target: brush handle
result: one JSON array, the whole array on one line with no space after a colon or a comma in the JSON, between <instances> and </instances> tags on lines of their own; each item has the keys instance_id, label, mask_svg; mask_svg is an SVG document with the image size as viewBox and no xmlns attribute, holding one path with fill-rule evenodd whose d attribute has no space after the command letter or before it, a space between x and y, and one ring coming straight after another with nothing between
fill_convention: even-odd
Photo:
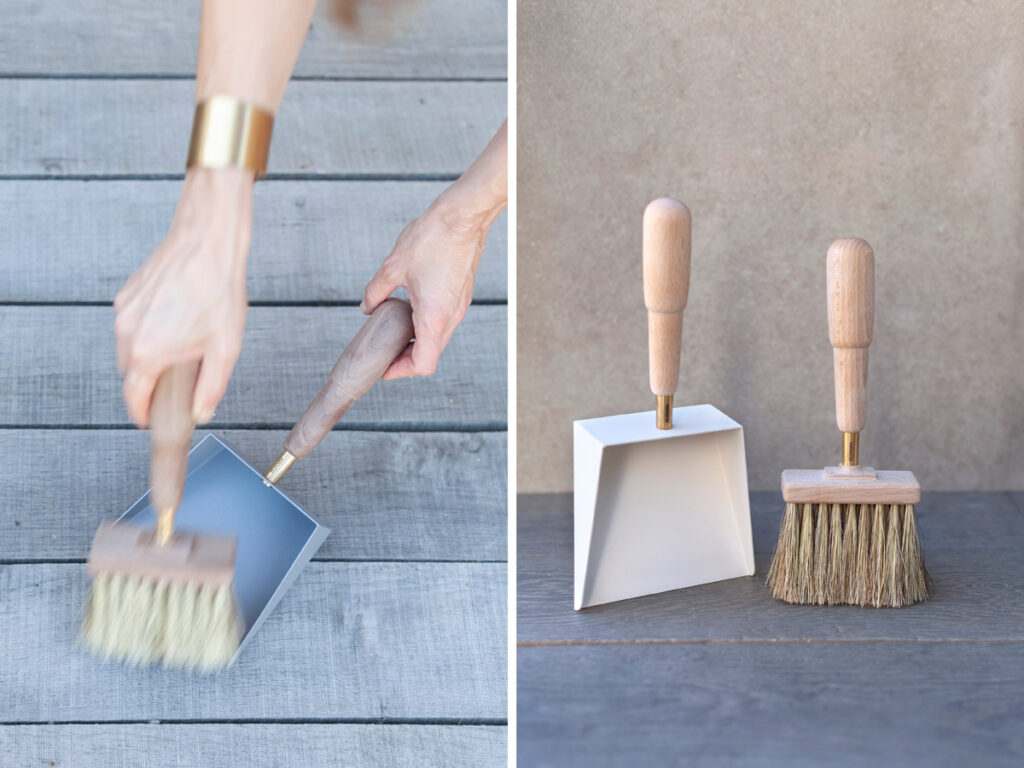
<instances>
[{"instance_id":1,"label":"brush handle","mask_svg":"<svg viewBox=\"0 0 1024 768\"><path fill-rule=\"evenodd\" d=\"M165 370L158 380L153 395L150 418L151 460L150 468L151 502L158 515L170 514L164 522L168 535L173 521L173 513L179 505L183 494L190 440L195 426L193 419L193 395L199 368L198 360L175 365Z\"/></svg>"},{"instance_id":2,"label":"brush handle","mask_svg":"<svg viewBox=\"0 0 1024 768\"><path fill-rule=\"evenodd\" d=\"M378 306L340 356L324 386L285 439L285 449L298 460L307 457L341 418L354 402L367 393L410 342L414 334L411 306L405 301L391 297Z\"/></svg>"},{"instance_id":3,"label":"brush handle","mask_svg":"<svg viewBox=\"0 0 1024 768\"><path fill-rule=\"evenodd\" d=\"M654 200L646 207L643 218L643 268L644 300L648 315L649 369L651 392L656 395L666 396L673 395L678 384L683 313L688 298L691 246L691 215L687 207L680 201L667 197Z\"/></svg>"},{"instance_id":4,"label":"brush handle","mask_svg":"<svg viewBox=\"0 0 1024 768\"><path fill-rule=\"evenodd\" d=\"M868 364L868 350L872 337L874 306L874 254L868 242L857 238L845 238L835 241L828 250L826 275L829 334L834 353L834 371L837 425L844 433L859 433L865 425Z\"/></svg>"}]
</instances>

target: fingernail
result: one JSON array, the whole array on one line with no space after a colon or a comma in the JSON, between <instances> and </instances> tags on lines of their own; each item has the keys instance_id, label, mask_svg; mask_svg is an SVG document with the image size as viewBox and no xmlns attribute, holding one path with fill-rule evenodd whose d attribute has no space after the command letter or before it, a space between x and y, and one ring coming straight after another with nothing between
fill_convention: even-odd
<instances>
[{"instance_id":1,"label":"fingernail","mask_svg":"<svg viewBox=\"0 0 1024 768\"><path fill-rule=\"evenodd\" d=\"M365 299L361 302L360 307L359 307L362 313L367 313L366 303Z\"/></svg>"},{"instance_id":2,"label":"fingernail","mask_svg":"<svg viewBox=\"0 0 1024 768\"><path fill-rule=\"evenodd\" d=\"M195 416L195 420L198 425L205 425L211 422L215 415L215 411L208 411L206 412L202 412Z\"/></svg>"}]
</instances>

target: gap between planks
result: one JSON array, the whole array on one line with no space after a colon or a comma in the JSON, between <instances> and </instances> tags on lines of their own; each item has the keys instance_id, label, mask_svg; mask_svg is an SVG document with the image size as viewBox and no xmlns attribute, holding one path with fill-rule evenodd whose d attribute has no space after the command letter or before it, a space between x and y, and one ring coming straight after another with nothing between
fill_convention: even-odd
<instances>
[{"instance_id":1,"label":"gap between planks","mask_svg":"<svg viewBox=\"0 0 1024 768\"><path fill-rule=\"evenodd\" d=\"M724 645L799 645L822 644L931 644L954 643L970 644L985 643L1001 643L1005 644L1024 643L1024 636L1000 638L810 638L785 638L775 639L753 638L653 639L534 641L520 641L516 644L518 648L578 647L592 646L623 646Z\"/></svg>"},{"instance_id":2,"label":"gap between planks","mask_svg":"<svg viewBox=\"0 0 1024 768\"><path fill-rule=\"evenodd\" d=\"M476 726L499 727L507 726L507 719L489 718L454 718L275 718L207 719L151 719L72 720L22 721L0 721L0 727L98 725L205 725L209 724L238 725L258 724L265 725L289 725L312 724L340 725L427 726Z\"/></svg>"}]
</instances>

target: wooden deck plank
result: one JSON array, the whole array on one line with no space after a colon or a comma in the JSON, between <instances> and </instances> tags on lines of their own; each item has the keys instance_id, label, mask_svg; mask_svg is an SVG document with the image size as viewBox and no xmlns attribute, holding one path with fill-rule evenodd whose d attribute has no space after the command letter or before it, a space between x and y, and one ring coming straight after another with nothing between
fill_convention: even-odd
<instances>
[{"instance_id":1,"label":"wooden deck plank","mask_svg":"<svg viewBox=\"0 0 1024 768\"><path fill-rule=\"evenodd\" d=\"M194 73L199 23L199 0L170 4L141 4L125 0L81 0L77 2L41 3L30 0L9 0L5 5L5 24L0 27L0 73L101 74L189 74ZM505 77L506 67L506 31L507 7L503 0L432 0L428 3L390 3L400 11L391 15L391 24L373 23L377 4L363 3L365 34L343 32L325 18L327 3L320 3L295 71L298 76L385 77Z\"/></svg>"},{"instance_id":2,"label":"wooden deck plank","mask_svg":"<svg viewBox=\"0 0 1024 768\"><path fill-rule=\"evenodd\" d=\"M182 766L251 766L283 768L318 766L344 766L354 768L389 768L414 765L423 768L494 768L505 764L507 728L500 726L281 724L143 724L113 725L49 725L0 727L0 750L6 765L72 768L135 768L141 764L151 768L178 768Z\"/></svg>"},{"instance_id":3,"label":"wooden deck plank","mask_svg":"<svg viewBox=\"0 0 1024 768\"><path fill-rule=\"evenodd\" d=\"M327 82L305 81L290 84L276 123L268 167L269 174L446 175L460 174L485 146L505 117L507 100L504 82ZM6 106L0 114L0 175L42 175L55 177L81 175L183 174L195 94L191 80L0 80L0 102Z\"/></svg>"},{"instance_id":4,"label":"wooden deck plank","mask_svg":"<svg viewBox=\"0 0 1024 768\"><path fill-rule=\"evenodd\" d=\"M116 369L112 308L87 306L5 306L0 309L0 390L10 394L0 401L0 425L128 425ZM249 310L243 351L212 427L235 424L290 426L295 422L322 385L335 360L365 319L357 307L256 307ZM388 423L466 425L485 422L503 424L506 418L506 308L502 306L474 306L456 331L435 376L380 383L345 415L345 425Z\"/></svg>"},{"instance_id":5,"label":"wooden deck plank","mask_svg":"<svg viewBox=\"0 0 1024 768\"><path fill-rule=\"evenodd\" d=\"M130 181L94 182L0 181L0 232L5 232L5 247L0 250L0 302L111 302L127 278L166 235L182 184L177 181ZM366 282L371 278L405 226L422 212L447 185L443 182L366 182L268 181L255 185L253 246L249 264L248 294L251 302L360 301ZM507 225L504 215L494 226L477 277L475 300L504 300L507 296Z\"/></svg>"},{"instance_id":6,"label":"wooden deck plank","mask_svg":"<svg viewBox=\"0 0 1024 768\"><path fill-rule=\"evenodd\" d=\"M526 645L573 642L654 642L818 640L1012 639L1024 642L1024 578L1018 553L1004 551L988 553L939 549L928 552L927 564L934 581L934 594L929 602L897 610L862 609L849 607L792 606L772 600L763 581L771 556L758 554L755 575L604 605L577 612L572 609L572 557L562 556L522 558L517 568L518 641Z\"/></svg>"},{"instance_id":7,"label":"wooden deck plank","mask_svg":"<svg viewBox=\"0 0 1024 768\"><path fill-rule=\"evenodd\" d=\"M317 557L410 560L504 560L506 556L506 433L402 433L337 431L329 434L310 458L295 465L279 486L300 506L333 531ZM125 511L148 487L148 434L134 430L0 430L0 455L8 457L8 474L0 510L0 560L77 559L85 556L100 519ZM255 466L267 468L280 450L286 431L228 430L214 433ZM208 433L204 430L197 432L194 442Z\"/></svg>"},{"instance_id":8,"label":"wooden deck plank","mask_svg":"<svg viewBox=\"0 0 1024 768\"><path fill-rule=\"evenodd\" d=\"M204 676L159 668L142 670L96 660L74 645L86 588L83 566L62 564L0 565L0 656L5 660L0 669L0 723L174 719L362 719L377 720L437 719L504 720L506 709L506 587L505 564L407 563L313 563L307 568L231 669L218 675Z\"/></svg>"},{"instance_id":9,"label":"wooden deck plank","mask_svg":"<svg viewBox=\"0 0 1024 768\"><path fill-rule=\"evenodd\" d=\"M839 766L1019 766L1024 760L1024 643L785 643L628 646L518 649L518 755L520 764L533 768L589 766Z\"/></svg>"}]
</instances>

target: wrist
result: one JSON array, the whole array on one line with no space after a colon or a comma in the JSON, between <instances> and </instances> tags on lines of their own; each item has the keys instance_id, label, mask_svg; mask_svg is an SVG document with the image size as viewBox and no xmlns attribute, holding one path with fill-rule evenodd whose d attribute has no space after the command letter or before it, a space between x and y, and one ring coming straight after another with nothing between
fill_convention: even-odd
<instances>
[{"instance_id":1,"label":"wrist","mask_svg":"<svg viewBox=\"0 0 1024 768\"><path fill-rule=\"evenodd\" d=\"M195 167L187 170L181 194L182 199L189 198L200 198L208 200L251 202L253 188L255 181L255 172L249 169L239 168L217 168Z\"/></svg>"},{"instance_id":2,"label":"wrist","mask_svg":"<svg viewBox=\"0 0 1024 768\"><path fill-rule=\"evenodd\" d=\"M505 207L507 198L493 190L489 190L476 184L464 176L457 180L438 197L434 204L443 221L456 230L474 230L486 233Z\"/></svg>"}]
</instances>

